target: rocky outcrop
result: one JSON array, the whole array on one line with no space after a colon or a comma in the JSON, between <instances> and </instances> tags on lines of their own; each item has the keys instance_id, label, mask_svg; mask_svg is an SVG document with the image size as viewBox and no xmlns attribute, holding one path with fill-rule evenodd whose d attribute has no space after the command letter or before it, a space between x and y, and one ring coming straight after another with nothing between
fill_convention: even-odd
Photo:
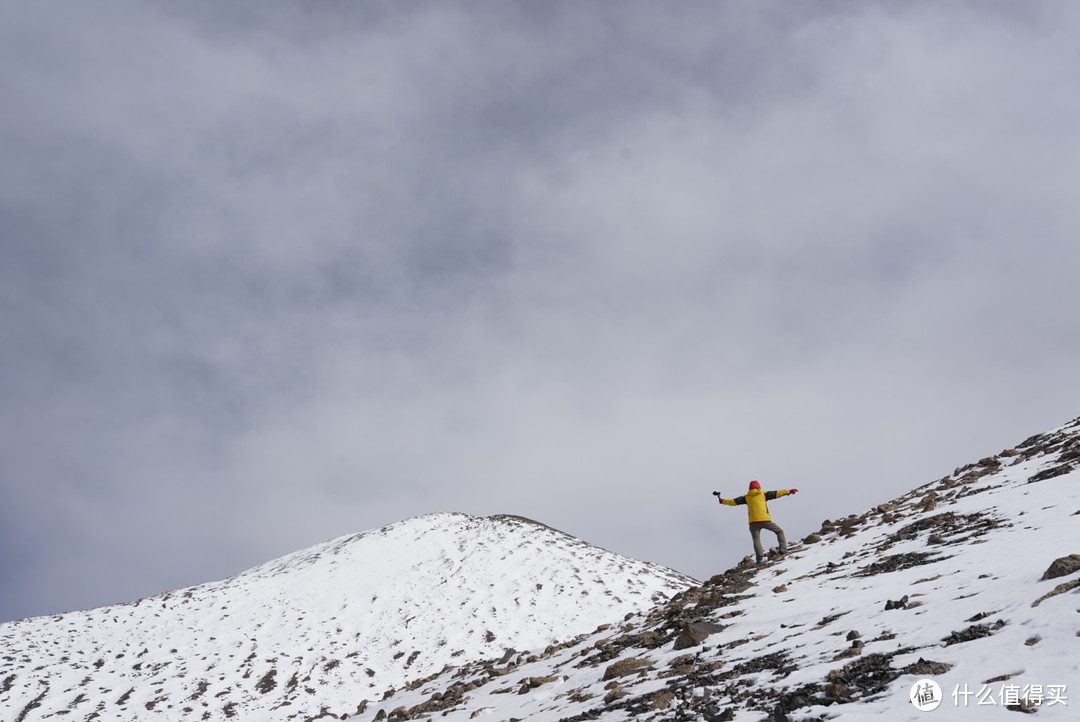
<instances>
[{"instance_id":1,"label":"rocky outcrop","mask_svg":"<svg viewBox=\"0 0 1080 722\"><path fill-rule=\"evenodd\" d=\"M695 621L686 623L683 630L676 639L673 647L676 651L700 645L711 635L722 631L727 627L707 621Z\"/></svg>"},{"instance_id":2,"label":"rocky outcrop","mask_svg":"<svg viewBox=\"0 0 1080 722\"><path fill-rule=\"evenodd\" d=\"M1080 587L1080 578L1072 581L1060 584L1051 591L1040 597L1031 604L1032 607L1037 607L1045 600Z\"/></svg>"},{"instance_id":3,"label":"rocky outcrop","mask_svg":"<svg viewBox=\"0 0 1080 722\"><path fill-rule=\"evenodd\" d=\"M905 667L901 670L903 674L907 675L932 676L944 674L952 669L953 665L946 663L930 661L924 659L920 657L918 661Z\"/></svg>"},{"instance_id":4,"label":"rocky outcrop","mask_svg":"<svg viewBox=\"0 0 1080 722\"><path fill-rule=\"evenodd\" d=\"M637 673L652 666L648 660L633 658L618 661L607 668L603 676L603 680L609 680Z\"/></svg>"},{"instance_id":5,"label":"rocky outcrop","mask_svg":"<svg viewBox=\"0 0 1080 722\"><path fill-rule=\"evenodd\" d=\"M973 625L961 631L954 631L947 637L942 640L945 646L973 641L974 640L989 636L1006 625L1004 620L999 619L993 625L979 624Z\"/></svg>"},{"instance_id":6,"label":"rocky outcrop","mask_svg":"<svg viewBox=\"0 0 1080 722\"><path fill-rule=\"evenodd\" d=\"M1058 558L1048 567L1041 578L1041 580L1047 580L1070 575L1080 570L1080 554L1070 554L1070 555Z\"/></svg>"}]
</instances>

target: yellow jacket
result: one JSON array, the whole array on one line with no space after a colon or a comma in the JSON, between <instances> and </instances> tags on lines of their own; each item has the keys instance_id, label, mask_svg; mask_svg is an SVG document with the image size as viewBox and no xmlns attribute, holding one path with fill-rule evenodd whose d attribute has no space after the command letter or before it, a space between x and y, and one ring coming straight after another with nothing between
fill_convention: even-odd
<instances>
[{"instance_id":1,"label":"yellow jacket","mask_svg":"<svg viewBox=\"0 0 1080 722\"><path fill-rule=\"evenodd\" d=\"M745 495L732 499L721 499L721 503L731 506L748 505L749 524L763 523L771 521L766 502L790 494L790 490L764 491L757 489L751 489Z\"/></svg>"}]
</instances>

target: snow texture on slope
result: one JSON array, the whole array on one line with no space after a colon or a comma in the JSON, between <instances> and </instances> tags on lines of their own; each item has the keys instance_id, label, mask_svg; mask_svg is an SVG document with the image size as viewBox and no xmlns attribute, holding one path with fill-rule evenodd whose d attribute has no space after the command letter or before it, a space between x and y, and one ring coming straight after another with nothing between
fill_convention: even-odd
<instances>
[{"instance_id":1,"label":"snow texture on slope","mask_svg":"<svg viewBox=\"0 0 1080 722\"><path fill-rule=\"evenodd\" d=\"M671 570L617 555L530 520L515 516L477 517L446 512L414 518L381 529L336 539L263 565L223 581L180 590L128 604L0 624L0 718L27 722L59 715L66 720L305 719L324 708L355 710L360 702L452 666L502 655L507 648L537 649L595 628L598 624L649 608L696 582Z\"/></svg>"},{"instance_id":2,"label":"snow texture on slope","mask_svg":"<svg viewBox=\"0 0 1080 722\"><path fill-rule=\"evenodd\" d=\"M1042 578L1054 561L1080 552L1080 424L1080 419L971 464L865 513L823 523L820 531L761 567L745 562L641 615L618 621L552 649L466 665L369 704L351 719L515 719L543 722L590 720L734 720L741 722L884 719L891 722L929 719L1016 720L1021 708L1037 714L1037 719L1076 720L1080 699L1080 569L1056 578ZM931 714L917 710L908 699L913 685L923 679L936 680L945 698Z\"/></svg>"}]
</instances>

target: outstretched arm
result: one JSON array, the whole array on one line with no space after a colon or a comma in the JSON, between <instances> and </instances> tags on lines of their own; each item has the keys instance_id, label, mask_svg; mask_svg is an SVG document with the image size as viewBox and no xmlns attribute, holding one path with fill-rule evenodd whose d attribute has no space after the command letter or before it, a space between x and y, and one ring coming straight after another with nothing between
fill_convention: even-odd
<instances>
[{"instance_id":1,"label":"outstretched arm","mask_svg":"<svg viewBox=\"0 0 1080 722\"><path fill-rule=\"evenodd\" d=\"M790 494L794 494L798 492L798 489L792 489L788 490L784 490L770 491L766 492L766 500L770 501Z\"/></svg>"}]
</instances>

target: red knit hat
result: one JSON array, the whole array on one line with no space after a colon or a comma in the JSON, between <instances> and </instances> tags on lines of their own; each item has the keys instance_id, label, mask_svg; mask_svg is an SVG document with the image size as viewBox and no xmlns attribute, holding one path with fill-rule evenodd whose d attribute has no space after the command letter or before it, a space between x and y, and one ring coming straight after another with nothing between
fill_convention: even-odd
<instances>
[{"instance_id":1,"label":"red knit hat","mask_svg":"<svg viewBox=\"0 0 1080 722\"><path fill-rule=\"evenodd\" d=\"M749 489L754 490L758 490L762 489L760 484L757 480L754 480L749 483Z\"/></svg>"}]
</instances>

